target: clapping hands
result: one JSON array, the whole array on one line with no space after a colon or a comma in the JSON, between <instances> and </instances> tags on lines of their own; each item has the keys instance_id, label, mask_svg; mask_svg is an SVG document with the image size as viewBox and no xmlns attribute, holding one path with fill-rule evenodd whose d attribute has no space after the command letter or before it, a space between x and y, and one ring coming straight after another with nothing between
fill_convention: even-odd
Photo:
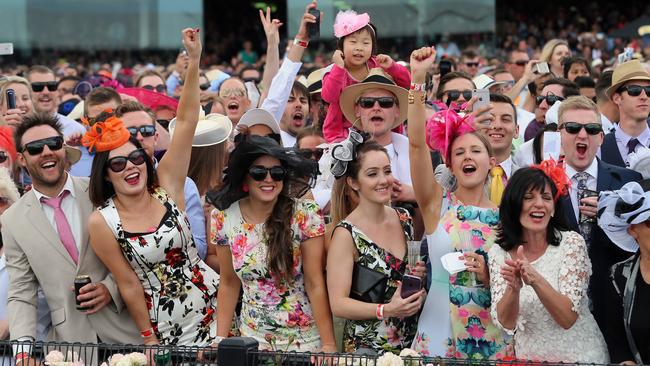
<instances>
[{"instance_id":1,"label":"clapping hands","mask_svg":"<svg viewBox=\"0 0 650 366\"><path fill-rule=\"evenodd\" d=\"M540 275L532 265L524 253L523 246L519 246L513 258L509 258L505 259L505 263L502 267L500 272L506 281L509 287L518 292L522 288L523 284L534 286L540 278Z\"/></svg>"}]
</instances>

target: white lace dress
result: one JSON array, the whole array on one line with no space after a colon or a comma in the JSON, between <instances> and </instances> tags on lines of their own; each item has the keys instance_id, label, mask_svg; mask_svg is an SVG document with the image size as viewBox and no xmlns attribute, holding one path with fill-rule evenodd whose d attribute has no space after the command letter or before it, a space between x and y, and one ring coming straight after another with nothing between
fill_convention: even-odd
<instances>
[{"instance_id":1,"label":"white lace dress","mask_svg":"<svg viewBox=\"0 0 650 366\"><path fill-rule=\"evenodd\" d=\"M532 287L524 285L520 293L520 307L515 329L504 329L513 336L516 358L537 361L608 364L609 360L606 343L588 307L587 290L591 269L591 264L584 239L576 232L562 232L562 238L559 246L549 245L545 253L531 264L548 281L553 288L569 298L573 304L573 311L579 315L571 329L564 329L557 323L543 305ZM496 308L507 288L507 283L501 275L500 270L509 254L498 245L494 245L489 252L489 266L491 278L491 293L492 297L491 316L496 325L503 328L498 320Z\"/></svg>"}]
</instances>

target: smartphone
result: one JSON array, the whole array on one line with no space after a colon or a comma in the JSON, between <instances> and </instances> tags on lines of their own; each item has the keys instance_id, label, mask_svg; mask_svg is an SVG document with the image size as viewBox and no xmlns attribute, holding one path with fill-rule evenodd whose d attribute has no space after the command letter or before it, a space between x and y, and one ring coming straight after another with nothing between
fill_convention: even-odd
<instances>
[{"instance_id":1,"label":"smartphone","mask_svg":"<svg viewBox=\"0 0 650 366\"><path fill-rule=\"evenodd\" d=\"M550 71L549 64L546 62L542 62L534 65L533 70L534 73L538 74L542 74L542 75L550 73Z\"/></svg>"},{"instance_id":2,"label":"smartphone","mask_svg":"<svg viewBox=\"0 0 650 366\"><path fill-rule=\"evenodd\" d=\"M439 64L439 69L440 77L442 77L452 71L452 62L448 60L441 60Z\"/></svg>"},{"instance_id":3,"label":"smartphone","mask_svg":"<svg viewBox=\"0 0 650 366\"><path fill-rule=\"evenodd\" d=\"M473 111L478 109L482 107L488 106L490 102L490 96L489 89L476 89L472 90L472 97L477 97L477 99L473 105L472 111L473 109Z\"/></svg>"},{"instance_id":4,"label":"smartphone","mask_svg":"<svg viewBox=\"0 0 650 366\"><path fill-rule=\"evenodd\" d=\"M15 91L12 89L7 89L6 93L7 105L7 109L14 109L16 108Z\"/></svg>"},{"instance_id":5,"label":"smartphone","mask_svg":"<svg viewBox=\"0 0 650 366\"><path fill-rule=\"evenodd\" d=\"M316 17L316 23L309 23L308 25L308 29L307 29L309 34L310 40L314 40L319 38L320 36L320 11L321 10L312 8L308 10L309 14L310 14Z\"/></svg>"},{"instance_id":6,"label":"smartphone","mask_svg":"<svg viewBox=\"0 0 650 366\"><path fill-rule=\"evenodd\" d=\"M421 278L411 275L405 274L407 275L403 275L402 282L401 292L400 294L402 298L407 298L414 294L418 292L422 289L422 282Z\"/></svg>"}]
</instances>

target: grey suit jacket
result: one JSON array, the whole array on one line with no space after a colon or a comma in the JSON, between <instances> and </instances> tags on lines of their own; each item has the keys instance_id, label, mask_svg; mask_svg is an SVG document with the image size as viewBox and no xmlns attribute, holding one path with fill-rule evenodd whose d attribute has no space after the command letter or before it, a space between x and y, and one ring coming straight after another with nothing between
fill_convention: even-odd
<instances>
[{"instance_id":1,"label":"grey suit jacket","mask_svg":"<svg viewBox=\"0 0 650 366\"><path fill-rule=\"evenodd\" d=\"M52 327L48 335L48 341L85 342L124 343L141 344L142 340L133 320L125 309L116 284L110 273L90 247L87 220L94 208L88 197L88 179L72 177L76 198L83 222L83 237L77 266L73 261L60 240L54 228L48 221L33 191L27 193L7 210L1 217L3 238L6 254L7 268L10 280L9 284L7 309L11 338L16 339L27 336L36 338L36 320L37 287L41 286L50 309ZM89 275L93 282L101 282L107 287L114 301L95 314L85 315L76 309L74 293L71 289L76 275Z\"/></svg>"}]
</instances>

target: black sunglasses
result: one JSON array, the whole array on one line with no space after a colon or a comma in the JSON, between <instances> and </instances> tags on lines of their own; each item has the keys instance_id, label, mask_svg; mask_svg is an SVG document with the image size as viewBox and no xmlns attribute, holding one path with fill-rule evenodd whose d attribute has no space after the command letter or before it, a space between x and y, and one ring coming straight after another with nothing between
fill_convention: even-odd
<instances>
[{"instance_id":1,"label":"black sunglasses","mask_svg":"<svg viewBox=\"0 0 650 366\"><path fill-rule=\"evenodd\" d=\"M479 66L479 62L465 62L465 65L468 67L477 67Z\"/></svg>"},{"instance_id":2,"label":"black sunglasses","mask_svg":"<svg viewBox=\"0 0 650 366\"><path fill-rule=\"evenodd\" d=\"M259 84L260 80L259 78L249 77L248 78L244 78L241 80L245 83L248 82L252 82L256 84Z\"/></svg>"},{"instance_id":3,"label":"black sunglasses","mask_svg":"<svg viewBox=\"0 0 650 366\"><path fill-rule=\"evenodd\" d=\"M199 86L202 91L208 90L209 89L211 84L208 82L209 83L200 84L200 86Z\"/></svg>"},{"instance_id":4,"label":"black sunglasses","mask_svg":"<svg viewBox=\"0 0 650 366\"><path fill-rule=\"evenodd\" d=\"M584 124L576 122L566 122L558 128L564 129L570 134L578 134L583 127L587 133L587 134L592 135L596 135L603 132L602 125L598 123L588 123Z\"/></svg>"},{"instance_id":5,"label":"black sunglasses","mask_svg":"<svg viewBox=\"0 0 650 366\"><path fill-rule=\"evenodd\" d=\"M0 164L6 162L8 158L8 154L4 151L0 151Z\"/></svg>"},{"instance_id":6,"label":"black sunglasses","mask_svg":"<svg viewBox=\"0 0 650 366\"><path fill-rule=\"evenodd\" d=\"M453 89L444 92L448 97L448 101L455 101L459 99L462 93L463 98L467 101L469 101L472 97L472 91L470 90L461 90L463 91Z\"/></svg>"},{"instance_id":7,"label":"black sunglasses","mask_svg":"<svg viewBox=\"0 0 650 366\"><path fill-rule=\"evenodd\" d=\"M136 137L138 132L144 137L150 137L155 135L155 126L153 125L142 125L144 126L134 127L128 127L127 129L130 133L133 138L135 138Z\"/></svg>"},{"instance_id":8,"label":"black sunglasses","mask_svg":"<svg viewBox=\"0 0 650 366\"><path fill-rule=\"evenodd\" d=\"M62 149L64 141L62 136L56 136L34 141L26 144L25 145L22 150L23 152L26 151L32 156L41 154L46 146L52 151L56 151Z\"/></svg>"},{"instance_id":9,"label":"black sunglasses","mask_svg":"<svg viewBox=\"0 0 650 366\"><path fill-rule=\"evenodd\" d=\"M627 93L631 96L636 97L640 95L641 91L645 91L646 97L650 97L650 86L629 85L625 86L624 86L619 89L619 93L621 93L627 91Z\"/></svg>"},{"instance_id":10,"label":"black sunglasses","mask_svg":"<svg viewBox=\"0 0 650 366\"><path fill-rule=\"evenodd\" d=\"M131 152L127 157L121 156L114 157L108 160L107 165L113 172L118 173L122 171L126 168L128 161L137 166L142 165L146 160L147 156L143 149L138 149Z\"/></svg>"},{"instance_id":11,"label":"black sunglasses","mask_svg":"<svg viewBox=\"0 0 650 366\"><path fill-rule=\"evenodd\" d=\"M266 179L267 176L270 172L271 178L275 181L283 181L286 175L286 169L281 166L274 166L269 168L262 166L253 166L249 168L248 173L254 181L262 181Z\"/></svg>"},{"instance_id":12,"label":"black sunglasses","mask_svg":"<svg viewBox=\"0 0 650 366\"><path fill-rule=\"evenodd\" d=\"M298 154L303 157L308 159L312 159L318 160L322 157L324 149L320 148L315 148L317 149L298 149Z\"/></svg>"},{"instance_id":13,"label":"black sunglasses","mask_svg":"<svg viewBox=\"0 0 650 366\"><path fill-rule=\"evenodd\" d=\"M373 108L376 102L378 102L381 108L392 108L395 103L395 98L391 97L362 97L358 99L357 103L361 108L368 109Z\"/></svg>"},{"instance_id":14,"label":"black sunglasses","mask_svg":"<svg viewBox=\"0 0 650 366\"><path fill-rule=\"evenodd\" d=\"M152 91L154 90L159 93L163 93L166 92L166 86L163 84L159 84L155 86L151 85L146 85L141 87L144 89L146 89Z\"/></svg>"},{"instance_id":15,"label":"black sunglasses","mask_svg":"<svg viewBox=\"0 0 650 366\"><path fill-rule=\"evenodd\" d=\"M519 66L524 66L530 61L524 60L518 60L513 63Z\"/></svg>"},{"instance_id":16,"label":"black sunglasses","mask_svg":"<svg viewBox=\"0 0 650 366\"><path fill-rule=\"evenodd\" d=\"M35 92L42 92L46 86L48 90L52 92L57 90L58 84L56 81L51 81L49 82L35 82L31 83L31 87L34 93Z\"/></svg>"},{"instance_id":17,"label":"black sunglasses","mask_svg":"<svg viewBox=\"0 0 650 366\"><path fill-rule=\"evenodd\" d=\"M551 107L555 102L560 101L562 101L566 98L559 96L557 96L553 94L549 94L545 96L536 96L536 104L539 105L541 104L543 100L546 100L547 104Z\"/></svg>"}]
</instances>

